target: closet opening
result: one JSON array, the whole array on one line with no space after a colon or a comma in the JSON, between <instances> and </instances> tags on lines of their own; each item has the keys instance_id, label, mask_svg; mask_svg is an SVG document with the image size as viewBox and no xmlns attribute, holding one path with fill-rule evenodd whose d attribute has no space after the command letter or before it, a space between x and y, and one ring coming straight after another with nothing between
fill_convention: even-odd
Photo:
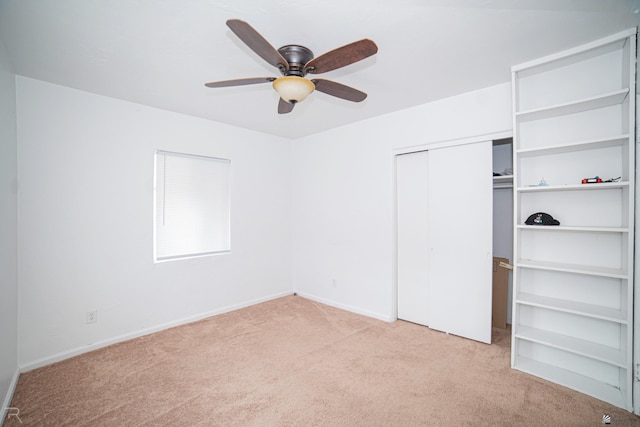
<instances>
[{"instance_id":1,"label":"closet opening","mask_svg":"<svg viewBox=\"0 0 640 427\"><path fill-rule=\"evenodd\" d=\"M513 262L513 138L492 140L493 180L493 258L492 323L492 327L506 330L511 323L512 303L512 272L510 268Z\"/></svg>"}]
</instances>

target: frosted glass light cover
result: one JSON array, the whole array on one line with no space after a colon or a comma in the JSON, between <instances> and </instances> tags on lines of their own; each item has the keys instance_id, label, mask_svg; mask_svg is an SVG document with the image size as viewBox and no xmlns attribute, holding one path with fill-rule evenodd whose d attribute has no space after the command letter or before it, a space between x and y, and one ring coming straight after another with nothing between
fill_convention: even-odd
<instances>
[{"instance_id":1,"label":"frosted glass light cover","mask_svg":"<svg viewBox=\"0 0 640 427\"><path fill-rule=\"evenodd\" d=\"M296 76L285 76L277 79L272 83L273 87L283 100L292 103L302 102L308 95L314 91L315 85L309 80L305 78Z\"/></svg>"}]
</instances>

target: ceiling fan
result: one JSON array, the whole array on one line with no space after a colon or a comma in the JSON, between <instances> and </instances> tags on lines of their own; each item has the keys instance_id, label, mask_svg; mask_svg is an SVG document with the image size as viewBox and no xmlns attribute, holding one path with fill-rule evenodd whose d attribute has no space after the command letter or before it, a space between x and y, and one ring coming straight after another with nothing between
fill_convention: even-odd
<instances>
[{"instance_id":1,"label":"ceiling fan","mask_svg":"<svg viewBox=\"0 0 640 427\"><path fill-rule=\"evenodd\" d=\"M297 102L304 100L309 94L315 90L343 99L354 102L361 102L366 98L367 94L351 87L333 81L322 79L307 79L304 75L325 73L359 61L377 53L378 49L375 43L367 38L345 45L314 58L312 51L304 46L296 45L286 45L277 50L252 27L246 22L236 19L230 19L225 24L251 49L269 64L278 68L283 77L270 77L246 78L205 83L207 87L214 88L257 84L271 82L274 88L280 96L278 107L278 113L283 114L291 112Z\"/></svg>"}]
</instances>

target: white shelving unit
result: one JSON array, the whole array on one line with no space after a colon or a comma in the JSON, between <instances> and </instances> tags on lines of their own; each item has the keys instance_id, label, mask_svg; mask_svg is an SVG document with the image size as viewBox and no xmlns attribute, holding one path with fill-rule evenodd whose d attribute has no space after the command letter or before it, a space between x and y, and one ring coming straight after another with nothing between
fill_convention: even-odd
<instances>
[{"instance_id":1,"label":"white shelving unit","mask_svg":"<svg viewBox=\"0 0 640 427\"><path fill-rule=\"evenodd\" d=\"M634 29L580 47L512 68L514 135L514 277L512 340L512 367L585 393L625 409L632 410L633 362L633 267L634 263L635 101L636 30ZM527 216L537 212L546 212L561 222L559 226L524 225ZM613 181L596 184L582 184L581 179L595 177Z\"/></svg>"}]
</instances>

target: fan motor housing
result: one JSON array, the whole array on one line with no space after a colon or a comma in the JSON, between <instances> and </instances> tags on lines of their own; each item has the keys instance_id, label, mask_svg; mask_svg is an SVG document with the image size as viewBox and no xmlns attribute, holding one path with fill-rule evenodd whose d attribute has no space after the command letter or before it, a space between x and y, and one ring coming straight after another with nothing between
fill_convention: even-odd
<instances>
[{"instance_id":1,"label":"fan motor housing","mask_svg":"<svg viewBox=\"0 0 640 427\"><path fill-rule=\"evenodd\" d=\"M278 51L289 64L289 70L282 74L289 76L298 76L302 77L305 75L304 68L305 65L314 58L313 52L309 49L303 46L297 45L287 45L278 49Z\"/></svg>"}]
</instances>

